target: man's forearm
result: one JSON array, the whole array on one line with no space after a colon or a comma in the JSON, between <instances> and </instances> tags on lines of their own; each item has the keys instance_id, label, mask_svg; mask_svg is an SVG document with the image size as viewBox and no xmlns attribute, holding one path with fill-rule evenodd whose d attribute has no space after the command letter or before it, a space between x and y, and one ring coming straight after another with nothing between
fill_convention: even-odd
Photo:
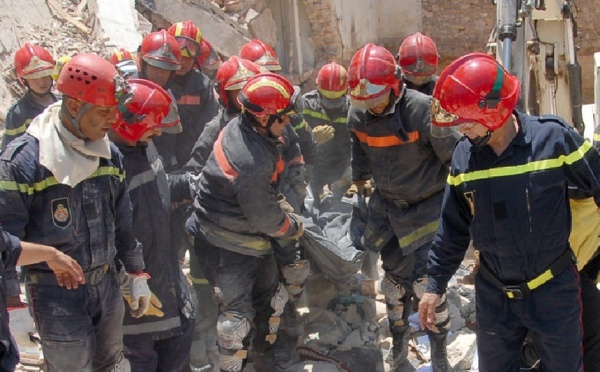
<instances>
[{"instance_id":1,"label":"man's forearm","mask_svg":"<svg viewBox=\"0 0 600 372\"><path fill-rule=\"evenodd\" d=\"M20 256L17 262L19 266L27 265L54 260L57 256L59 252L55 247L34 243L29 242L21 241L21 248L22 248Z\"/></svg>"}]
</instances>

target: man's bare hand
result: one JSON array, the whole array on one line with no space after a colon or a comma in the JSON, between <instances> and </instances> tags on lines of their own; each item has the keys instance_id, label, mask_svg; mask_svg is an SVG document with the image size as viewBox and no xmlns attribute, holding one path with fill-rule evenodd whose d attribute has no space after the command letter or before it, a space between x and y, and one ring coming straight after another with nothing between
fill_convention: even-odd
<instances>
[{"instance_id":1,"label":"man's bare hand","mask_svg":"<svg viewBox=\"0 0 600 372\"><path fill-rule=\"evenodd\" d=\"M434 332L439 332L436 326L436 317L435 310L441 297L441 295L433 293L425 293L419 303L419 320L421 329L425 330L426 328Z\"/></svg>"},{"instance_id":2,"label":"man's bare hand","mask_svg":"<svg viewBox=\"0 0 600 372\"><path fill-rule=\"evenodd\" d=\"M47 261L48 266L52 269L57 279L59 285L67 288L68 289L74 289L78 288L79 283L85 284L85 277L82 269L76 261L69 256L61 252L57 251L55 258Z\"/></svg>"}]
</instances>

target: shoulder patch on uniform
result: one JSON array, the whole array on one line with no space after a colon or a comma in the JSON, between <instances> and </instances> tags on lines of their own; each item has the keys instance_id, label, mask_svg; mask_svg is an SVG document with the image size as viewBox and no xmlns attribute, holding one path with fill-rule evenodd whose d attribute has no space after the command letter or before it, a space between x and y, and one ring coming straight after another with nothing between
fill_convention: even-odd
<instances>
[{"instance_id":1,"label":"shoulder patch on uniform","mask_svg":"<svg viewBox=\"0 0 600 372\"><path fill-rule=\"evenodd\" d=\"M20 150L22 148L26 145L26 143L28 142L17 139L17 140L11 142L5 149L0 152L0 160L5 161L12 161L14 157Z\"/></svg>"},{"instance_id":2,"label":"shoulder patch on uniform","mask_svg":"<svg viewBox=\"0 0 600 372\"><path fill-rule=\"evenodd\" d=\"M62 198L54 199L51 202L51 206L53 223L58 227L63 229L69 226L71 222L71 213L69 201L70 200L66 197Z\"/></svg>"}]
</instances>

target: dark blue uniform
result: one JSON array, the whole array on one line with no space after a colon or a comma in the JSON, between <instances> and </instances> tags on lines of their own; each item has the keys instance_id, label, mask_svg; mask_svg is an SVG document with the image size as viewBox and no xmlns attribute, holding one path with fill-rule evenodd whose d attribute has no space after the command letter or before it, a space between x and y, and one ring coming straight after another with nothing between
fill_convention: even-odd
<instances>
[{"instance_id":1,"label":"dark blue uniform","mask_svg":"<svg viewBox=\"0 0 600 372\"><path fill-rule=\"evenodd\" d=\"M179 262L176 248L170 245L170 226L171 202L190 198L189 178L187 174L177 175L167 178L154 144L132 146L117 144L124 157L126 179L133 209L133 229L135 235L143 246L143 252L146 271L151 277L149 285L153 293L162 303L163 317L149 316L134 319L127 312L123 322L125 354L132 366L132 371L141 371L156 370L158 366L167 370L182 370L187 364L188 356L187 351L191 348L194 311L188 286Z\"/></svg>"},{"instance_id":2,"label":"dark blue uniform","mask_svg":"<svg viewBox=\"0 0 600 372\"><path fill-rule=\"evenodd\" d=\"M531 291L523 294L523 299L511 291L504 292L480 273L476 279L478 341L480 357L480 369L488 371L517 371L519 351L528 328L533 334L533 342L547 371L580 371L582 366L581 331L581 310L577 272L575 265L567 264L568 268L549 276L546 270L562 256L571 254L568 241L571 227L571 220L567 189L568 184L593 193L596 204L600 205L600 158L596 150L561 119L556 117L533 117L517 113L519 131L505 151L498 157L489 146L475 148L466 140L460 141L455 151L445 193L440 223L429 257L427 292L443 293L451 277L459 266L471 239L480 252L481 266L506 287L526 283Z\"/></svg>"},{"instance_id":3,"label":"dark blue uniform","mask_svg":"<svg viewBox=\"0 0 600 372\"><path fill-rule=\"evenodd\" d=\"M13 236L3 231L0 226L0 252L2 264L0 266L0 358L0 371L13 371L19 359L19 355L16 344L10 333L9 324L9 318L6 301L7 295L7 291L4 274L6 268L14 267L21 253L21 246L19 241Z\"/></svg>"},{"instance_id":4,"label":"dark blue uniform","mask_svg":"<svg viewBox=\"0 0 600 372\"><path fill-rule=\"evenodd\" d=\"M14 139L24 134L31 121L38 115L43 112L46 107L34 100L30 91L27 91L23 97L22 97L10 107L7 113L6 120L5 130L3 134L1 148L3 149ZM57 101L57 97L52 94L51 95L55 103Z\"/></svg>"}]
</instances>

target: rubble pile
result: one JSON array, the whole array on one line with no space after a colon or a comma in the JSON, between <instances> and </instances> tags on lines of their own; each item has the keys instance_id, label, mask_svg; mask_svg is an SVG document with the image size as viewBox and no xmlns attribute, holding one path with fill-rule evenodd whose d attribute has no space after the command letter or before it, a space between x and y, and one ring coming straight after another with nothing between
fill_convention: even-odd
<instances>
[{"instance_id":1,"label":"rubble pile","mask_svg":"<svg viewBox=\"0 0 600 372\"><path fill-rule=\"evenodd\" d=\"M392 338L389 330L385 300L382 294L378 294L380 280L374 281L359 273L344 285L339 285L312 274L307 283L305 294L305 307L298 307L304 330L295 349L295 353L300 360L286 368L286 372L314 371L351 372L369 371L382 372L389 371L389 366L383 362L387 356L392 344ZM451 325L448 342L448 354L450 363L459 371L477 371L476 362L476 343L474 330L475 314L475 297L472 279L475 260L467 257L449 285L448 296ZM415 312L410 318L412 334L409 360L418 372L430 372L429 342L426 333L419 329L418 316ZM383 278L382 271L379 279Z\"/></svg>"},{"instance_id":2,"label":"rubble pile","mask_svg":"<svg viewBox=\"0 0 600 372\"><path fill-rule=\"evenodd\" d=\"M43 27L37 26L31 29L26 30L24 35L19 35L20 44L27 42L43 46L52 54L55 59L65 55L71 56L83 52L93 52L105 57L108 53L103 40L99 38L95 28L95 16L88 11L87 0L47 0L47 4L55 19L50 26ZM14 51L11 57L0 63L0 71L15 100L24 94L24 88L19 82L14 72L13 61ZM9 107L0 107L0 113L5 114Z\"/></svg>"}]
</instances>

